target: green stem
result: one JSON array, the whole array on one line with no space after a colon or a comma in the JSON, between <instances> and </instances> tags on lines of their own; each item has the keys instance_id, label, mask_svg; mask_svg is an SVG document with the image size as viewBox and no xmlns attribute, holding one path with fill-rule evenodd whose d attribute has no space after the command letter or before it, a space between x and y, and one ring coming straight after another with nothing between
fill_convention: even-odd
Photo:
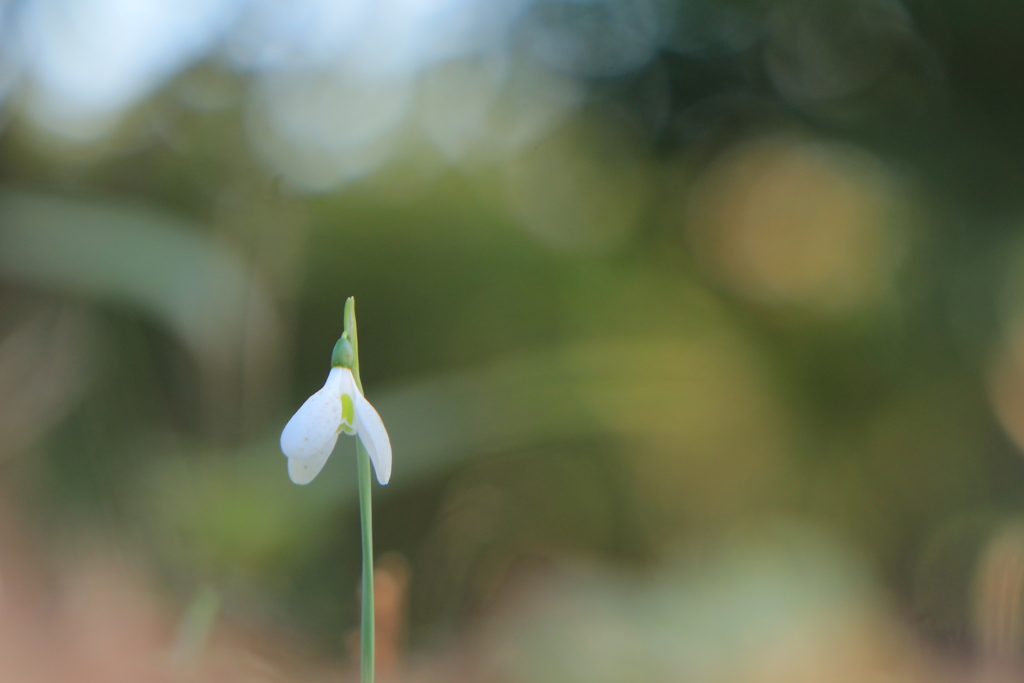
<instances>
[{"instance_id":1,"label":"green stem","mask_svg":"<svg viewBox=\"0 0 1024 683\"><path fill-rule=\"evenodd\" d=\"M357 439L358 480L362 545L362 560L361 653L361 683L374 683L375 645L374 592L373 559L371 466L368 454L361 442ZM346 302L344 315L345 329L353 350L353 364L352 371L358 390L363 391L359 370L358 342L354 306L354 297L350 297Z\"/></svg>"},{"instance_id":2,"label":"green stem","mask_svg":"<svg viewBox=\"0 0 1024 683\"><path fill-rule=\"evenodd\" d=\"M361 683L373 683L374 679L375 644L373 564L372 513L371 490L371 468L367 451L357 439L357 453L363 561L362 580L361 649Z\"/></svg>"}]
</instances>

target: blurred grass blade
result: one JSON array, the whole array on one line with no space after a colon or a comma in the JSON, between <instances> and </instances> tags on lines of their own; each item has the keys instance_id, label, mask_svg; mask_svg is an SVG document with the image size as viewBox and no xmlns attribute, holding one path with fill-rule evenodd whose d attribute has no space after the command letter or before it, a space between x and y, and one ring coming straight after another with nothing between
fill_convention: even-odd
<instances>
[{"instance_id":1,"label":"blurred grass blade","mask_svg":"<svg viewBox=\"0 0 1024 683\"><path fill-rule=\"evenodd\" d=\"M276 316L261 284L255 280L244 262L227 248L204 235L200 227L141 207L70 199L7 189L0 191L0 271L2 275L45 290L134 305L156 316L173 330L199 356L218 363L238 356L238 349L247 327L265 333L276 328Z\"/></svg>"},{"instance_id":2,"label":"blurred grass blade","mask_svg":"<svg viewBox=\"0 0 1024 683\"><path fill-rule=\"evenodd\" d=\"M188 607L182 618L171 654L171 665L175 671L192 672L197 668L220 609L221 601L219 594L212 586L206 585L200 588Z\"/></svg>"}]
</instances>

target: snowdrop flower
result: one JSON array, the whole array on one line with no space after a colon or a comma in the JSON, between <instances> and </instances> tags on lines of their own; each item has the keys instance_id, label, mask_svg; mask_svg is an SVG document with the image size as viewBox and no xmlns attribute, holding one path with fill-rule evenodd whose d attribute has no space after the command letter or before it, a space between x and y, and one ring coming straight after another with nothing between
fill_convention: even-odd
<instances>
[{"instance_id":1,"label":"snowdrop flower","mask_svg":"<svg viewBox=\"0 0 1024 683\"><path fill-rule=\"evenodd\" d=\"M346 333L339 340L332 355L332 366L325 385L304 403L286 425L281 436L281 449L288 458L289 476L294 483L303 485L312 481L322 469L333 449L340 434L357 435L368 453L380 485L388 484L391 471L392 453L388 434L378 413L362 394L353 375L353 350Z\"/></svg>"}]
</instances>

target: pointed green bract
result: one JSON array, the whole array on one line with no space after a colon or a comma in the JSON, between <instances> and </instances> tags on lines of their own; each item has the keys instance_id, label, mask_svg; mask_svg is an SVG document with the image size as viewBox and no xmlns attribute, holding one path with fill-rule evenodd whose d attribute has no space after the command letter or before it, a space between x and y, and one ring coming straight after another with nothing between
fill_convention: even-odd
<instances>
[{"instance_id":1,"label":"pointed green bract","mask_svg":"<svg viewBox=\"0 0 1024 683\"><path fill-rule=\"evenodd\" d=\"M362 394L363 392L363 387L361 383L358 360L358 341L357 328L355 314L355 304L354 297L349 297L346 301L344 312L344 331L343 338L348 339L351 345L353 363L351 367L357 387Z\"/></svg>"}]
</instances>

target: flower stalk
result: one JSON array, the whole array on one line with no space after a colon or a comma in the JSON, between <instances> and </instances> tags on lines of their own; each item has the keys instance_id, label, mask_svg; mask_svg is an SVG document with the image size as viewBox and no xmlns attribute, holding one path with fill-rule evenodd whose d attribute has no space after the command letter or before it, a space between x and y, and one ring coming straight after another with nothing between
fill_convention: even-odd
<instances>
[{"instance_id":1,"label":"flower stalk","mask_svg":"<svg viewBox=\"0 0 1024 683\"><path fill-rule=\"evenodd\" d=\"M375 648L375 622L373 560L372 515L371 465L368 453L361 442L357 440L357 456L359 500L361 527L362 553L361 627L360 650L361 683L374 683ZM358 339L353 297L349 297L346 302L344 313L345 331L351 344L352 352L352 372L358 392L363 392L359 370Z\"/></svg>"},{"instance_id":2,"label":"flower stalk","mask_svg":"<svg viewBox=\"0 0 1024 683\"><path fill-rule=\"evenodd\" d=\"M362 546L361 683L372 683L374 679L375 648L371 479L371 467L381 485L386 485L391 477L392 451L387 431L379 415L363 394L358 357L358 340L353 297L346 301L344 312L344 331L334 347L331 358L331 368L324 386L307 399L285 426L281 435L281 448L288 461L288 474L295 484L306 485L313 481L325 465L341 434L357 437L357 459Z\"/></svg>"}]
</instances>

